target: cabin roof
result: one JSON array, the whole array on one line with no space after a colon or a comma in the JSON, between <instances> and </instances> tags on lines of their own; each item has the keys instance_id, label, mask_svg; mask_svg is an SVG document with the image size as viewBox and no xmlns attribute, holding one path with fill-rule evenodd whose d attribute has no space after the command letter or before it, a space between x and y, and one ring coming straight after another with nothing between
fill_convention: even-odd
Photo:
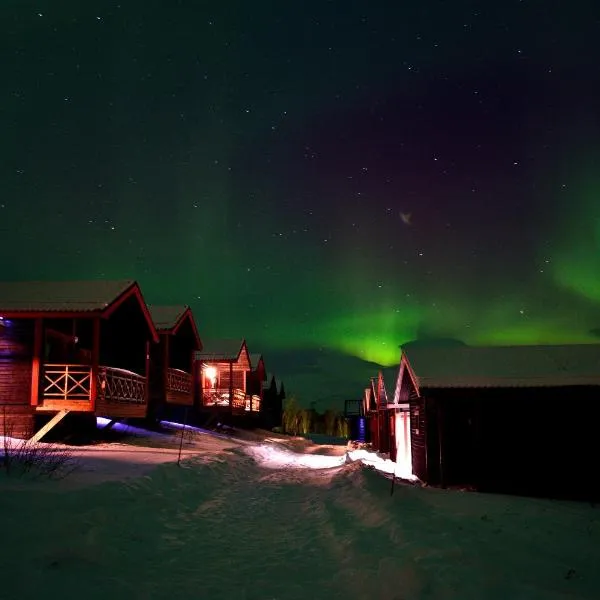
<instances>
[{"instance_id":1,"label":"cabin roof","mask_svg":"<svg viewBox=\"0 0 600 600\"><path fill-rule=\"evenodd\" d=\"M134 284L133 280L90 280L86 281L36 281L14 282L0 282L0 312L83 312L102 311L112 304Z\"/></svg>"},{"instance_id":2,"label":"cabin roof","mask_svg":"<svg viewBox=\"0 0 600 600\"><path fill-rule=\"evenodd\" d=\"M138 284L133 280L81 280L79 281L46 281L0 282L0 315L21 318L45 317L68 318L86 315L108 317L126 300L132 296L136 297L154 342L159 340L157 332Z\"/></svg>"},{"instance_id":3,"label":"cabin roof","mask_svg":"<svg viewBox=\"0 0 600 600\"><path fill-rule=\"evenodd\" d=\"M533 387L583 385L600 385L600 344L578 344L574 345L486 346L422 347L402 348L403 360L407 365L418 389L425 388L504 387Z\"/></svg>"},{"instance_id":4,"label":"cabin roof","mask_svg":"<svg viewBox=\"0 0 600 600\"><path fill-rule=\"evenodd\" d=\"M252 353L250 354L249 355L250 363L252 370L256 370L261 360L263 359L262 354L258 353Z\"/></svg>"},{"instance_id":5,"label":"cabin roof","mask_svg":"<svg viewBox=\"0 0 600 600\"><path fill-rule=\"evenodd\" d=\"M264 389L268 389L274 384L276 388L277 389L278 389L277 382L275 375L271 373L267 373L266 378L262 383L262 388Z\"/></svg>"},{"instance_id":6,"label":"cabin roof","mask_svg":"<svg viewBox=\"0 0 600 600\"><path fill-rule=\"evenodd\" d=\"M209 339L204 342L202 350L195 353L195 359L199 361L225 361L229 362L237 360L245 345L245 340L241 339Z\"/></svg>"},{"instance_id":7,"label":"cabin roof","mask_svg":"<svg viewBox=\"0 0 600 600\"><path fill-rule=\"evenodd\" d=\"M186 305L174 305L170 306L156 305L149 305L149 310L153 321L157 330L162 333L176 334L179 328L186 319L189 319L197 344L197 348L202 349L203 345L198 332L196 323L191 308Z\"/></svg>"},{"instance_id":8,"label":"cabin roof","mask_svg":"<svg viewBox=\"0 0 600 600\"><path fill-rule=\"evenodd\" d=\"M175 328L185 315L189 307L185 305L164 306L162 305L149 305L150 313L157 329L161 331L171 330Z\"/></svg>"}]
</instances>

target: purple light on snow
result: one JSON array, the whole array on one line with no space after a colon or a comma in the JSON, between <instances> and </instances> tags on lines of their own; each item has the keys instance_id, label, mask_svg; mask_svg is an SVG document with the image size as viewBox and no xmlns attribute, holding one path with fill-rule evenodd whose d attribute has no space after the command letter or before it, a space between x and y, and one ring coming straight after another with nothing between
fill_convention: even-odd
<instances>
[{"instance_id":1,"label":"purple light on snow","mask_svg":"<svg viewBox=\"0 0 600 600\"><path fill-rule=\"evenodd\" d=\"M159 422L160 424L177 429L184 429L193 431L201 433L209 434L216 437L220 437L225 439L229 439L229 436L225 435L209 430L189 425L185 425L179 423L164 420Z\"/></svg>"}]
</instances>

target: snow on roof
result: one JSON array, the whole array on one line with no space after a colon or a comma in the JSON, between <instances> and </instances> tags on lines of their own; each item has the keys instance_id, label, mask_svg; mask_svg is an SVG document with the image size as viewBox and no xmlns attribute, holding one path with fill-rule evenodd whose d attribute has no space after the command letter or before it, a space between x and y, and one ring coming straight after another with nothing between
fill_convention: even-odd
<instances>
[{"instance_id":1,"label":"snow on roof","mask_svg":"<svg viewBox=\"0 0 600 600\"><path fill-rule=\"evenodd\" d=\"M158 330L169 330L174 328L188 309L187 305L169 306L164 306L150 305L149 308L151 316L155 325Z\"/></svg>"},{"instance_id":2,"label":"snow on roof","mask_svg":"<svg viewBox=\"0 0 600 600\"><path fill-rule=\"evenodd\" d=\"M403 357L407 363L419 388L464 387L522 387L588 385L600 385L600 344L566 345L490 346L419 347L402 348Z\"/></svg>"},{"instance_id":3,"label":"snow on roof","mask_svg":"<svg viewBox=\"0 0 600 600\"><path fill-rule=\"evenodd\" d=\"M244 344L244 339L228 339L216 340L205 340L203 346L203 350L195 352L195 359L199 361L235 361L239 356Z\"/></svg>"},{"instance_id":4,"label":"snow on roof","mask_svg":"<svg viewBox=\"0 0 600 600\"><path fill-rule=\"evenodd\" d=\"M0 312L84 312L101 311L113 303L135 283L133 280L94 280L90 281L35 281L13 282L0 282Z\"/></svg>"}]
</instances>

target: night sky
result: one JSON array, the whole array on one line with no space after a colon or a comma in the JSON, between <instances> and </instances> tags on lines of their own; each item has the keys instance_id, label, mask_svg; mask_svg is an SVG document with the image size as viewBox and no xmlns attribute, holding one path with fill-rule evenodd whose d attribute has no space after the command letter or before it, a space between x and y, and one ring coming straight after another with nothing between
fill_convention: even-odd
<instances>
[{"instance_id":1,"label":"night sky","mask_svg":"<svg viewBox=\"0 0 600 600\"><path fill-rule=\"evenodd\" d=\"M468 343L541 343L595 341L600 333L600 6L597 2L506 1L500 2L305 0L300 2L143 0L127 2L3 0L0 6L0 137L0 265L3 279L135 278L151 303L190 303L204 337L247 337L252 352L318 348L387 365L399 362L398 344L419 338L457 338Z\"/></svg>"}]
</instances>

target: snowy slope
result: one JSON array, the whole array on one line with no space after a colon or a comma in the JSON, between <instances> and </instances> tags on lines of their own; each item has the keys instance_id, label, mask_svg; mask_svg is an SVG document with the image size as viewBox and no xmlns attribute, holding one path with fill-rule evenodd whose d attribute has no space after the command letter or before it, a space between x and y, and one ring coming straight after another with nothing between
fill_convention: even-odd
<instances>
[{"instance_id":1,"label":"snowy slope","mask_svg":"<svg viewBox=\"0 0 600 600\"><path fill-rule=\"evenodd\" d=\"M105 448L97 451L108 461L112 450L139 458L142 475L133 478L134 468L114 467L123 479L76 486L68 482L16 482L0 477L0 512L3 516L0 562L3 566L2 597L25 599L42 597L69 599L248 599L398 599L437 598L476 599L597 598L600 587L600 528L598 509L590 505L435 490L397 483L392 497L389 481L357 462L349 463L336 449L305 446L301 454L293 451L301 446L274 441L247 442L201 435L187 447L188 456L183 469L164 461L165 453L152 454L156 448ZM105 480L107 471L95 471L99 482ZM151 468L153 460L164 463Z\"/></svg>"}]
</instances>

